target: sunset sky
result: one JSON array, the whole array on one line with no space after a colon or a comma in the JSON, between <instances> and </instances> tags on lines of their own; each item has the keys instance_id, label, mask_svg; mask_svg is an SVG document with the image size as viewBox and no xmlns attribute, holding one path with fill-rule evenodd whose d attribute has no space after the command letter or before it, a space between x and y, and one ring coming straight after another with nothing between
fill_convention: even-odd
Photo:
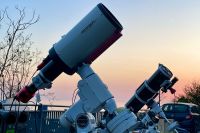
<instances>
[{"instance_id":1,"label":"sunset sky","mask_svg":"<svg viewBox=\"0 0 200 133\"><path fill-rule=\"evenodd\" d=\"M177 89L177 95L182 94L184 86L195 80L200 81L200 0L122 0L54 0L0 0L0 10L8 7L8 11L14 18L16 15L15 6L22 7L26 7L27 15L28 18L34 9L39 16L40 14L40 20L29 29L27 33L32 33L32 40L34 44L33 48L36 48L42 51L42 56L46 56L49 50L55 42L56 42L84 17L88 12L101 2L114 14L123 26L124 30L122 32L123 36L98 58L91 66L109 88L111 92L120 106L125 104L134 93L137 88L144 80L149 78L157 68L159 63L161 63L168 67L173 73L173 74L179 78L179 82L173 87ZM55 92L56 100L61 101L60 104L69 104L74 90L77 86L77 83L80 78L76 74L72 76L63 74L54 81L52 89L46 91ZM174 97L167 95L163 101L166 102Z\"/></svg>"}]
</instances>

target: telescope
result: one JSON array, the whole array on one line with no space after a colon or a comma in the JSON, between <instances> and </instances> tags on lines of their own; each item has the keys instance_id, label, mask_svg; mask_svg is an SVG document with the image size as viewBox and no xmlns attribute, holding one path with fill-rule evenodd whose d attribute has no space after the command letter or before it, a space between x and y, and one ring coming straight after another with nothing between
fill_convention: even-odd
<instances>
[{"instance_id":1,"label":"telescope","mask_svg":"<svg viewBox=\"0 0 200 133\"><path fill-rule=\"evenodd\" d=\"M49 51L49 54L37 68L39 70L40 70L39 74L32 78L32 83L26 86L19 91L16 95L16 100L26 103L32 98L37 90L47 88L51 88L52 81L53 81L63 72L69 75L73 75L78 69L82 64L90 64L96 59L108 48L118 39L122 36L121 32L123 28L117 19L113 15L104 5L100 3L91 11L76 25L65 35L63 35L61 39L56 43L53 46Z\"/></svg>"},{"instance_id":2,"label":"telescope","mask_svg":"<svg viewBox=\"0 0 200 133\"><path fill-rule=\"evenodd\" d=\"M158 68L152 75L149 79L144 81L138 88L135 93L126 104L125 107L129 108L130 109L136 114L143 106L147 104L149 100L157 96L159 90L165 90L169 89L172 93L172 89L174 93L174 91L172 88L172 87L178 80L176 77L172 78L173 76L172 72L166 67L164 65L160 64L159 64Z\"/></svg>"}]
</instances>

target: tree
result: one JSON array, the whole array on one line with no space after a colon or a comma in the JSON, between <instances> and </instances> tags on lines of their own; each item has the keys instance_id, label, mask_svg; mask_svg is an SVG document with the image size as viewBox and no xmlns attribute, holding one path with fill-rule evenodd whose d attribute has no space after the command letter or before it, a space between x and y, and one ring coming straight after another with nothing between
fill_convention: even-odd
<instances>
[{"instance_id":1,"label":"tree","mask_svg":"<svg viewBox=\"0 0 200 133\"><path fill-rule=\"evenodd\" d=\"M180 102L190 102L196 104L200 106L200 99L199 101L200 97L200 83L195 81L193 82L189 85L185 86L184 91L185 94L183 95L178 96L177 101Z\"/></svg>"},{"instance_id":2,"label":"tree","mask_svg":"<svg viewBox=\"0 0 200 133\"><path fill-rule=\"evenodd\" d=\"M4 11L1 11L0 9L0 23L4 17Z\"/></svg>"},{"instance_id":3,"label":"tree","mask_svg":"<svg viewBox=\"0 0 200 133\"><path fill-rule=\"evenodd\" d=\"M33 34L26 34L27 29L31 26L39 21L39 16L36 16L34 11L32 14L31 18L27 19L26 15L25 8L21 9L17 7L15 9L19 15L14 18L10 18L7 8L0 12L0 22L1 26L0 28L2 29L0 35L1 35L0 40L0 80L1 100L2 100L13 97L14 94L19 91L22 86L25 86L28 81L27 78L30 77L30 73L32 72L32 68L39 59L38 56L40 52L36 50L31 49L31 47L33 43L31 40L31 35Z\"/></svg>"}]
</instances>

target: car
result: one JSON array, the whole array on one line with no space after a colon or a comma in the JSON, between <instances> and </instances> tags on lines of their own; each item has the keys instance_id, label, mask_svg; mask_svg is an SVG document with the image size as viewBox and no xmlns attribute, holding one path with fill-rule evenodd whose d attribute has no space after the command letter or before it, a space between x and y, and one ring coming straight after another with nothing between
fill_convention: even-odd
<instances>
[{"instance_id":1,"label":"car","mask_svg":"<svg viewBox=\"0 0 200 133\"><path fill-rule=\"evenodd\" d=\"M182 128L183 128L192 133L200 133L200 108L196 104L188 103L183 103L180 102L176 103L167 103L162 105L162 109L168 119L173 119L178 122L179 126Z\"/></svg>"}]
</instances>

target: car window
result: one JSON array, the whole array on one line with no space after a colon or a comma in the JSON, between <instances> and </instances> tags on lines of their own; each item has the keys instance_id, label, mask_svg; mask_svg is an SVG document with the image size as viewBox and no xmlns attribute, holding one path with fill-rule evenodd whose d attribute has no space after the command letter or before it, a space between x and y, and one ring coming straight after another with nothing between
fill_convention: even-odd
<instances>
[{"instance_id":1,"label":"car window","mask_svg":"<svg viewBox=\"0 0 200 133\"><path fill-rule=\"evenodd\" d=\"M162 111L168 112L172 111L172 106L170 105L164 105L162 109L164 110Z\"/></svg>"},{"instance_id":2,"label":"car window","mask_svg":"<svg viewBox=\"0 0 200 133\"><path fill-rule=\"evenodd\" d=\"M187 105L173 104L168 104L163 106L163 111L166 112L170 112L183 113L184 111L184 113L189 111L189 107Z\"/></svg>"},{"instance_id":3,"label":"car window","mask_svg":"<svg viewBox=\"0 0 200 133\"><path fill-rule=\"evenodd\" d=\"M196 106L192 106L194 107L191 107L191 112L194 113L200 113L200 109Z\"/></svg>"}]
</instances>

